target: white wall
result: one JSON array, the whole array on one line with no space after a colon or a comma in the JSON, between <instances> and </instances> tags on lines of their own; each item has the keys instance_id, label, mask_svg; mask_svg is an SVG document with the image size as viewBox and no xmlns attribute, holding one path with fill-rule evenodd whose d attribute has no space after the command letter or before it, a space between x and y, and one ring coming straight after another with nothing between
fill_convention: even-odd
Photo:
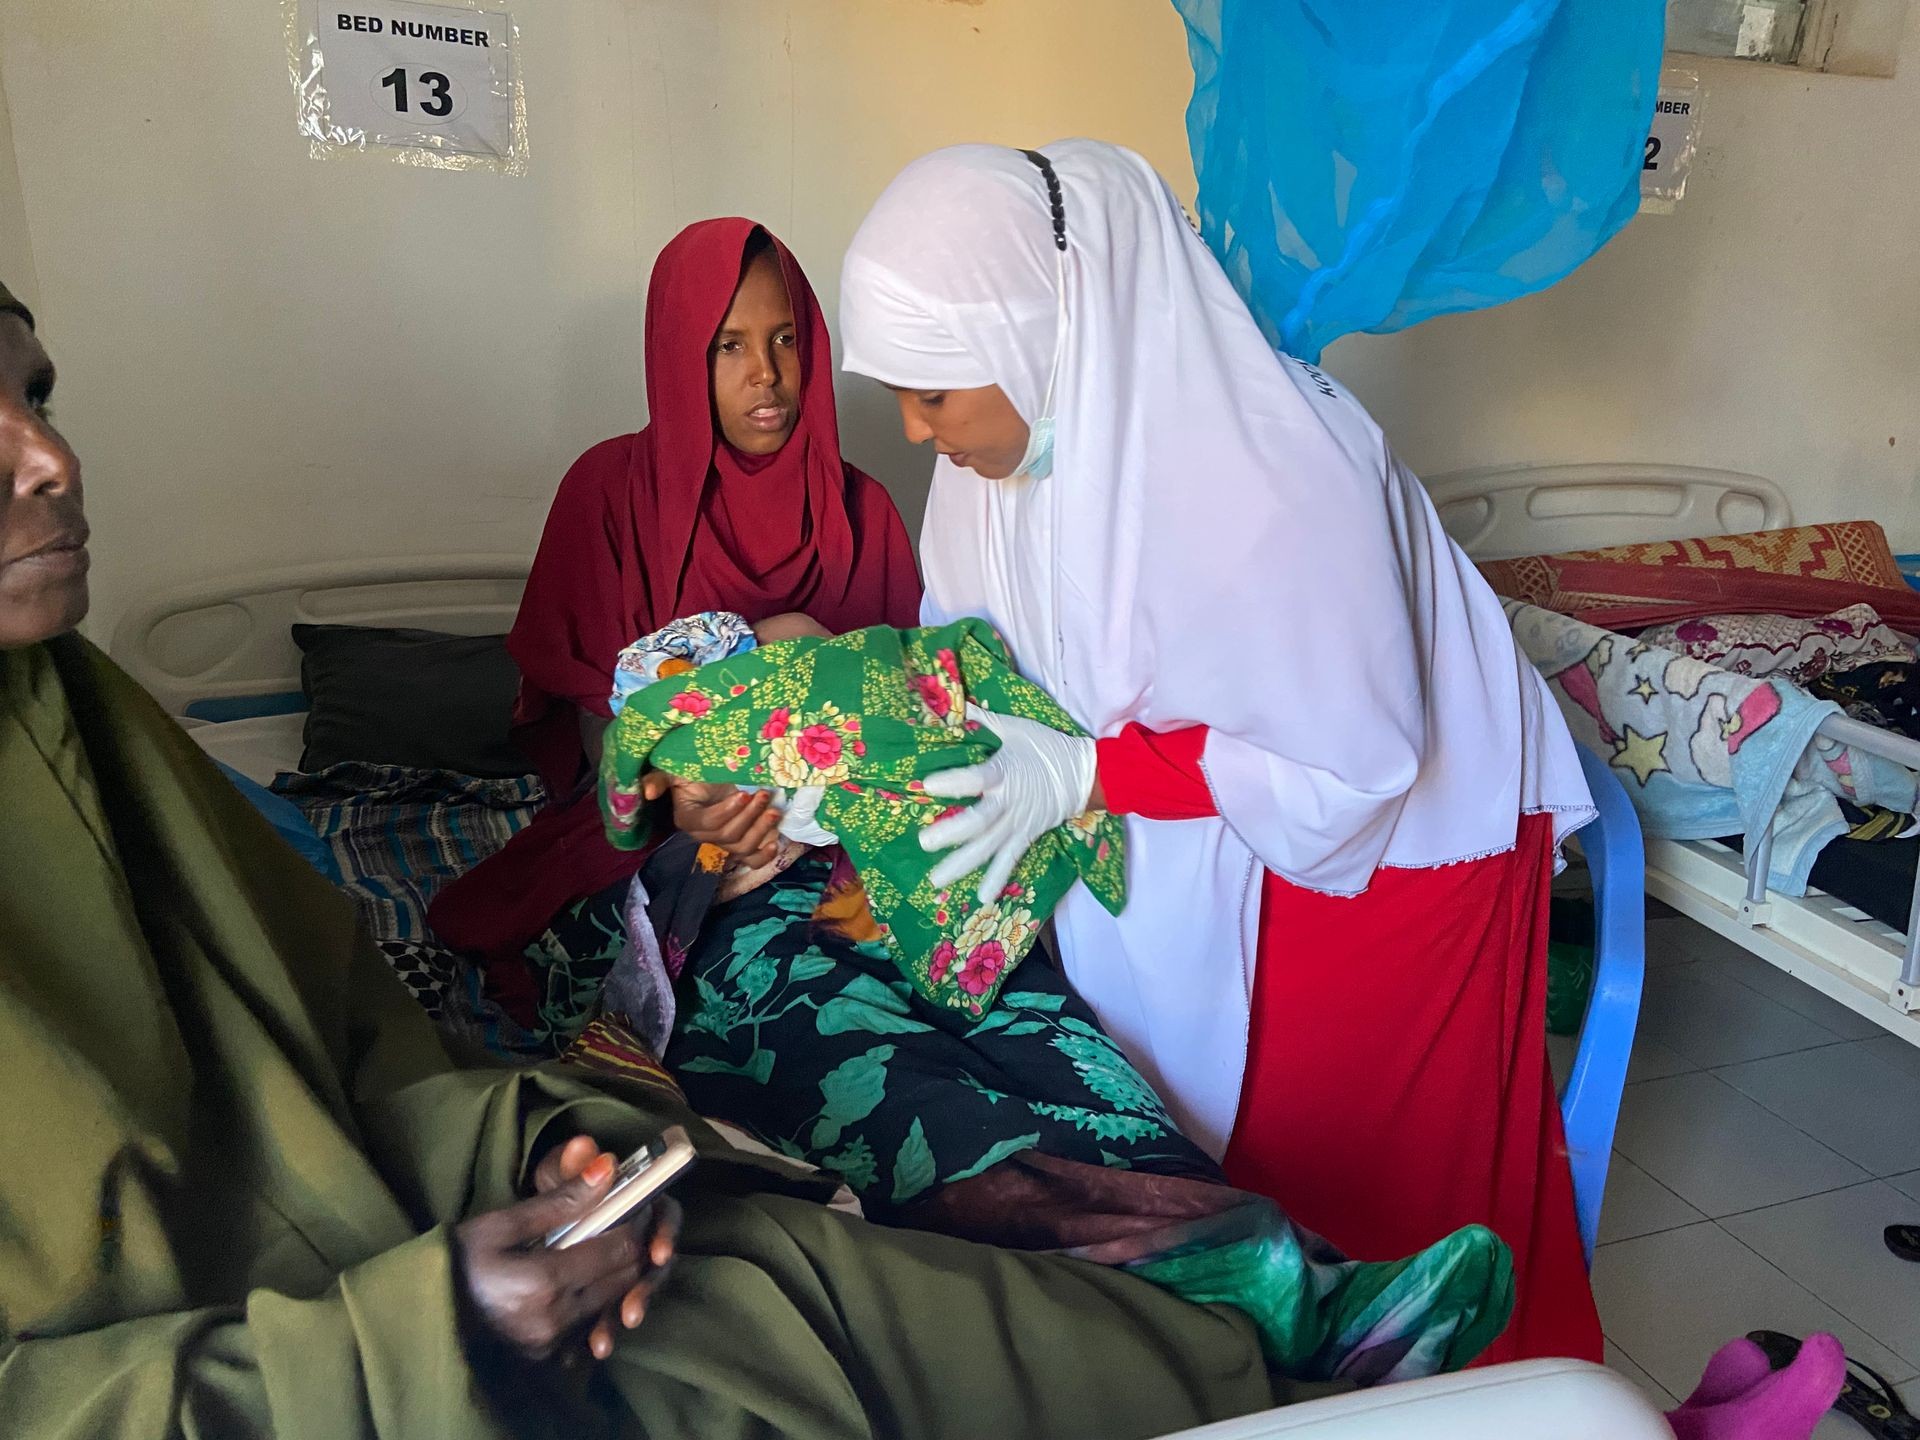
<instances>
[{"instance_id":1,"label":"white wall","mask_svg":"<svg viewBox=\"0 0 1920 1440\"><path fill-rule=\"evenodd\" d=\"M1426 475L1485 464L1615 460L1707 465L1759 473L1783 485L1799 519L1877 518L1900 550L1920 551L1920 6L1908 23L1897 78L1883 81L1812 75L1732 61L1699 63L1708 92L1703 122L1704 153L1676 214L1640 216L1611 246L1559 287L1494 311L1437 320L1396 337L1355 337L1330 349L1328 363L1369 401L1409 462Z\"/></svg>"},{"instance_id":2,"label":"white wall","mask_svg":"<svg viewBox=\"0 0 1920 1440\"><path fill-rule=\"evenodd\" d=\"M27 226L15 156L9 109L4 84L0 77L0 281L32 310L38 299L37 273Z\"/></svg>"},{"instance_id":3,"label":"white wall","mask_svg":"<svg viewBox=\"0 0 1920 1440\"><path fill-rule=\"evenodd\" d=\"M585 444L643 423L639 341L645 278L656 249L686 221L721 212L756 214L796 247L833 311L839 253L866 205L896 167L926 148L964 139L1030 143L1082 132L1135 144L1190 192L1182 113L1190 84L1180 23L1166 0L523 0L533 171L526 180L421 171L361 157L313 162L295 133L279 4L7 0L0 7L0 63L38 276L43 329L63 369L60 416L86 459L98 539L96 631L134 597L209 575L334 557L530 549L561 469ZM1783 482L1803 518L1869 514L1920 550L1920 31L1915 21L1897 81L1859 81L1713 64L1704 161L1678 215L1644 219L1559 290L1488 314L1438 321L1404 336L1345 341L1329 361L1373 403L1408 459L1425 472L1517 461L1643 459L1749 468ZM916 513L928 461L898 443L889 401L859 381L842 385L847 447ZM8 171L0 144L0 264L10 264Z\"/></svg>"},{"instance_id":4,"label":"white wall","mask_svg":"<svg viewBox=\"0 0 1920 1440\"><path fill-rule=\"evenodd\" d=\"M315 163L297 135L278 0L147 0L140 5L8 0L0 8L0 75L13 99L15 144L40 271L43 331L62 369L60 417L86 462L97 533L96 634L133 598L205 576L329 557L531 550L559 475L581 448L644 423L640 341L645 283L655 251L688 221L745 212L768 223L799 252L833 314L840 254L868 203L898 167L926 148L967 139L1034 144L1079 131L1133 142L1176 174L1187 166L1181 116L1189 86L1181 24L1167 0L523 0L532 165L528 179L424 171L358 156ZM848 452L892 484L915 527L929 461L902 444L890 399L858 380L842 386Z\"/></svg>"}]
</instances>

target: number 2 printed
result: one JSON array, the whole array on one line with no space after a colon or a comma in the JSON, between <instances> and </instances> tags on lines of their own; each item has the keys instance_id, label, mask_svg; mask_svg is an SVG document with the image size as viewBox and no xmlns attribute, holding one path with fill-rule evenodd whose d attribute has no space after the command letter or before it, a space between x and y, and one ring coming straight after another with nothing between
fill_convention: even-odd
<instances>
[{"instance_id":1,"label":"number 2 printed","mask_svg":"<svg viewBox=\"0 0 1920 1440\"><path fill-rule=\"evenodd\" d=\"M1648 136L1645 143L1645 156L1642 170L1651 171L1657 171L1659 167L1657 159L1663 147L1661 139L1654 136Z\"/></svg>"},{"instance_id":2,"label":"number 2 printed","mask_svg":"<svg viewBox=\"0 0 1920 1440\"><path fill-rule=\"evenodd\" d=\"M428 97L418 102L419 112L436 119L445 118L452 113L454 106L450 80L446 75L436 71L426 71L419 74L418 83L428 91ZM396 114L409 113L409 78L405 67L396 67L380 79L381 87L391 91Z\"/></svg>"}]
</instances>

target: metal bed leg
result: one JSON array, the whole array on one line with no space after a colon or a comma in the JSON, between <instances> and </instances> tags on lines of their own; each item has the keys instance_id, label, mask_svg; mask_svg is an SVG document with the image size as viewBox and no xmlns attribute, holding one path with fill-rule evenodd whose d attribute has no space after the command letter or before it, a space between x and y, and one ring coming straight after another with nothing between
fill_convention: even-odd
<instances>
[{"instance_id":1,"label":"metal bed leg","mask_svg":"<svg viewBox=\"0 0 1920 1440\"><path fill-rule=\"evenodd\" d=\"M1909 989L1920 988L1920 875L1917 875L1914 895L1910 909L1900 983Z\"/></svg>"},{"instance_id":2,"label":"metal bed leg","mask_svg":"<svg viewBox=\"0 0 1920 1440\"><path fill-rule=\"evenodd\" d=\"M1771 815L1757 843L1748 849L1745 862L1747 881L1746 901L1742 909L1742 919L1750 926L1764 925L1768 917L1767 906L1774 839Z\"/></svg>"}]
</instances>

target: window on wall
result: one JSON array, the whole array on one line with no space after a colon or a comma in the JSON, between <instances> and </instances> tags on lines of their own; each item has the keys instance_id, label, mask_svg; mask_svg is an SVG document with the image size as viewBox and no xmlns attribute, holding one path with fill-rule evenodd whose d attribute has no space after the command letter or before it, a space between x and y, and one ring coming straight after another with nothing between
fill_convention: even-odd
<instances>
[{"instance_id":1,"label":"window on wall","mask_svg":"<svg viewBox=\"0 0 1920 1440\"><path fill-rule=\"evenodd\" d=\"M1668 50L1680 53L1769 63L1808 70L1860 75L1892 76L1909 5L1908 0L1668 0Z\"/></svg>"}]
</instances>

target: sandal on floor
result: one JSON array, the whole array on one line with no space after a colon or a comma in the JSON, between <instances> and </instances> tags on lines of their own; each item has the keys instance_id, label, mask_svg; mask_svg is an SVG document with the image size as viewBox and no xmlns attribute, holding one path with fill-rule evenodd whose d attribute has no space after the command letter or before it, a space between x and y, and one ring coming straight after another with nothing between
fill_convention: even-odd
<instances>
[{"instance_id":1,"label":"sandal on floor","mask_svg":"<svg viewBox=\"0 0 1920 1440\"><path fill-rule=\"evenodd\" d=\"M1888 1249L1897 1257L1907 1261L1920 1263L1920 1225L1902 1224L1885 1227L1884 1239Z\"/></svg>"},{"instance_id":2,"label":"sandal on floor","mask_svg":"<svg viewBox=\"0 0 1920 1440\"><path fill-rule=\"evenodd\" d=\"M1847 1378L1833 1409L1853 1420L1876 1440L1920 1440L1920 1421L1907 1409L1890 1384L1872 1368L1849 1356ZM1759 1329L1746 1337L1762 1348L1775 1371L1791 1363L1799 1351L1801 1341L1780 1332Z\"/></svg>"}]
</instances>

